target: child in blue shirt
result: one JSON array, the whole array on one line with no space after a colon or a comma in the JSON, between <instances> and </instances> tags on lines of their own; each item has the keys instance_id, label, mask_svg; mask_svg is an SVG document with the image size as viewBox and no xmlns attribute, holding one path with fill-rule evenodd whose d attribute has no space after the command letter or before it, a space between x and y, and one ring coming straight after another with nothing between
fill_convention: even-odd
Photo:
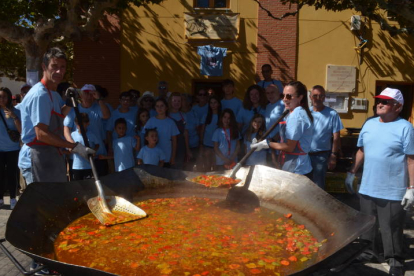
<instances>
[{"instance_id":1,"label":"child in blue shirt","mask_svg":"<svg viewBox=\"0 0 414 276\"><path fill-rule=\"evenodd\" d=\"M82 180L92 178L92 172L90 162L84 158L77 154L73 154L72 177L73 180ZM81 120L87 136L89 143L89 147L97 151L99 147L99 140L91 131L87 130L90 122L89 117L87 113L80 113ZM85 146L83 138L80 131L80 126L77 117L75 117L75 123L77 130L71 133L71 136L74 142L78 142Z\"/></svg>"},{"instance_id":2,"label":"child in blue shirt","mask_svg":"<svg viewBox=\"0 0 414 276\"><path fill-rule=\"evenodd\" d=\"M143 108L140 108L137 114L135 129L136 133L140 136L140 146L141 148L145 146L145 136L144 138L145 133L142 131L147 122L150 117L150 113L147 109Z\"/></svg>"},{"instance_id":3,"label":"child in blue shirt","mask_svg":"<svg viewBox=\"0 0 414 276\"><path fill-rule=\"evenodd\" d=\"M237 156L240 146L239 141L240 137L237 124L234 113L231 109L226 108L222 112L218 121L218 127L215 131L213 135L214 149L216 156L216 170L230 169L233 168L237 161Z\"/></svg>"},{"instance_id":4,"label":"child in blue shirt","mask_svg":"<svg viewBox=\"0 0 414 276\"><path fill-rule=\"evenodd\" d=\"M134 150L139 151L140 147L140 136L134 136L134 137L126 135L127 129L127 121L123 118L119 118L114 122L116 136L112 143L113 156L99 156L100 159L110 159L114 158L115 167L115 171L118 172L131 168L135 166Z\"/></svg>"},{"instance_id":5,"label":"child in blue shirt","mask_svg":"<svg viewBox=\"0 0 414 276\"><path fill-rule=\"evenodd\" d=\"M137 157L138 161L138 165L144 164L149 165L153 165L163 167L165 159L165 155L163 151L158 147L157 148L158 138L158 133L155 127L152 129L146 129L145 134L145 145L139 152Z\"/></svg>"}]
</instances>

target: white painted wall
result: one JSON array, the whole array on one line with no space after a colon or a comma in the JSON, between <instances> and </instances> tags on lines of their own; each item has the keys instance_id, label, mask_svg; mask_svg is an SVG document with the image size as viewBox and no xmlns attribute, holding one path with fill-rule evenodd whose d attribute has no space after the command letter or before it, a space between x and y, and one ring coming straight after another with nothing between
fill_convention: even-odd
<instances>
[{"instance_id":1,"label":"white painted wall","mask_svg":"<svg viewBox=\"0 0 414 276\"><path fill-rule=\"evenodd\" d=\"M6 87L10 89L13 95L18 94L20 94L20 88L24 83L25 82L10 80L9 78L5 77L0 77L0 87Z\"/></svg>"}]
</instances>

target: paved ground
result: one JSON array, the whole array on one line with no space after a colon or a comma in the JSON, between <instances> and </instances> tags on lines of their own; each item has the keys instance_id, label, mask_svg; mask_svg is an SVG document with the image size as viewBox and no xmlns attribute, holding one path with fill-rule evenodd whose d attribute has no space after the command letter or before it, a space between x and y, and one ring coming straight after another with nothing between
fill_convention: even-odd
<instances>
[{"instance_id":1,"label":"paved ground","mask_svg":"<svg viewBox=\"0 0 414 276\"><path fill-rule=\"evenodd\" d=\"M377 276L388 275L389 266L385 263L380 264L352 264L340 272L332 275L345 276L361 276L359 275L369 276L373 275ZM406 267L407 267L406 276L414 276L414 210L406 214L405 240L407 256ZM19 271L4 254L0 249L0 276L10 276L21 275ZM8 218L11 212L9 209L9 200L7 197L5 204L0 210L0 238L3 238L5 231ZM19 262L28 270L31 260L25 255L21 253L9 244L6 242L5 244ZM358 199L354 196L339 194L333 195L353 208L358 208Z\"/></svg>"}]
</instances>

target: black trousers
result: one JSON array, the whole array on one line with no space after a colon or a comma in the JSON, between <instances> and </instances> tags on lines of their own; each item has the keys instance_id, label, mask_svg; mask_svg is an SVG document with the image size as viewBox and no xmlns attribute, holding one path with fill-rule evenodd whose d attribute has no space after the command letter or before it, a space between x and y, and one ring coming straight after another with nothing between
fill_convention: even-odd
<instances>
[{"instance_id":1,"label":"black trousers","mask_svg":"<svg viewBox=\"0 0 414 276\"><path fill-rule=\"evenodd\" d=\"M92 178L92 170L90 169L86 169L82 170L72 169L73 176L72 179L74 181L87 179Z\"/></svg>"},{"instance_id":2,"label":"black trousers","mask_svg":"<svg viewBox=\"0 0 414 276\"><path fill-rule=\"evenodd\" d=\"M18 184L18 172L19 172L17 164L18 164L18 160L19 150L16 151L0 152L0 199L3 199L4 194L6 190L9 190L10 198L16 198L16 192Z\"/></svg>"},{"instance_id":3,"label":"black trousers","mask_svg":"<svg viewBox=\"0 0 414 276\"><path fill-rule=\"evenodd\" d=\"M375 198L364 195L360 195L360 211L363 213L376 216L376 225L366 233L361 236L361 238L371 241L372 243L374 253L378 254L380 250L380 247L377 241L379 240L379 229L383 246L384 257L390 266L403 266L405 258L403 251L403 232L405 217L405 212L401 204L401 201L395 201Z\"/></svg>"}]
</instances>

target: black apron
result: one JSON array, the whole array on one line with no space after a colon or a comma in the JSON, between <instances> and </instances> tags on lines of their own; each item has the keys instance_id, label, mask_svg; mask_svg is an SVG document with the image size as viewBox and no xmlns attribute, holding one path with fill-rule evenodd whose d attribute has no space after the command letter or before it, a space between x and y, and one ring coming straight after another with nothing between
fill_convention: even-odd
<instances>
[{"instance_id":1,"label":"black apron","mask_svg":"<svg viewBox=\"0 0 414 276\"><path fill-rule=\"evenodd\" d=\"M67 173L65 160L59 148L47 144L39 141L35 137L33 141L26 144L30 147L33 181L36 182L67 182ZM53 133L63 138L63 122L64 116L58 113L52 109L48 130ZM50 98L53 104L53 98L51 93L42 79L42 83L48 91Z\"/></svg>"}]
</instances>

